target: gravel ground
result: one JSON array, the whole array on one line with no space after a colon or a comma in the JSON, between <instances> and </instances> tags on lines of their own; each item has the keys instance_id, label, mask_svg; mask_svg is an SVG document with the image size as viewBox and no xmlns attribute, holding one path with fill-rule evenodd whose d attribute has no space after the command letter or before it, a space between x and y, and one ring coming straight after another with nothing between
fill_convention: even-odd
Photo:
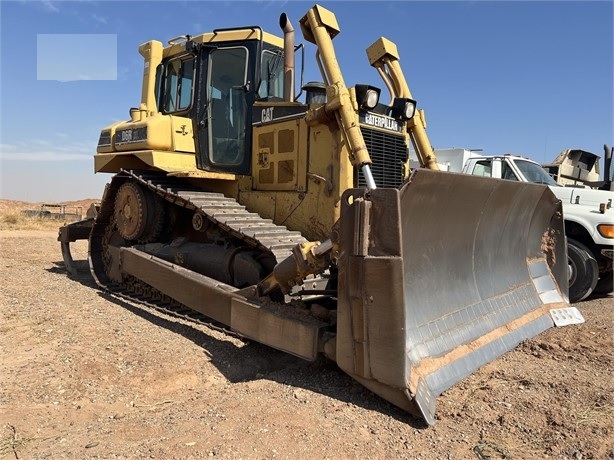
<instances>
[{"instance_id":1,"label":"gravel ground","mask_svg":"<svg viewBox=\"0 0 614 460\"><path fill-rule=\"evenodd\" d=\"M547 458L594 459L614 458L612 351L613 298L599 298L577 304L587 323L548 331L509 352L444 393L438 400L437 425L429 427L368 392L328 362L309 363L255 343L245 342L211 329L113 299L96 289L91 278L70 279L64 271L55 231L0 231L0 278L0 458L156 458L307 459L316 458L433 459L490 459ZM74 245L77 258L86 259L85 241Z\"/></svg>"}]
</instances>

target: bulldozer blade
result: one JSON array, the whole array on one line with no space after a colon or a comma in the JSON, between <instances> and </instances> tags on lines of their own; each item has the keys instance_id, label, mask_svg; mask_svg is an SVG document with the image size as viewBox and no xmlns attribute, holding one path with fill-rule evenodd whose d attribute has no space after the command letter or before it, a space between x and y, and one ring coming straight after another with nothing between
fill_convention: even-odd
<instances>
[{"instance_id":1,"label":"bulldozer blade","mask_svg":"<svg viewBox=\"0 0 614 460\"><path fill-rule=\"evenodd\" d=\"M550 311L568 308L567 256L561 204L546 186L421 169L414 172L402 189L348 190L343 197L338 242L339 285L335 358L340 368L374 392L400 407L424 418L428 424L435 424L436 397L486 363L554 325Z\"/></svg>"}]
</instances>

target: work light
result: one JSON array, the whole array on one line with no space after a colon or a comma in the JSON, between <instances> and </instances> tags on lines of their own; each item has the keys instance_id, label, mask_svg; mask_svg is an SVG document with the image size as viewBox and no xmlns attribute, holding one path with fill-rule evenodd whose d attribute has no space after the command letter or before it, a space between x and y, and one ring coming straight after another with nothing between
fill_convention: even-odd
<instances>
[{"instance_id":1,"label":"work light","mask_svg":"<svg viewBox=\"0 0 614 460\"><path fill-rule=\"evenodd\" d=\"M360 109L371 110L376 107L379 101L380 89L369 85L359 85L361 84L355 86L356 98Z\"/></svg>"},{"instance_id":2,"label":"work light","mask_svg":"<svg viewBox=\"0 0 614 460\"><path fill-rule=\"evenodd\" d=\"M415 113L416 107L416 101L408 98L402 98L396 97L393 102L391 110L391 116L396 119L400 119L406 121L412 119Z\"/></svg>"}]
</instances>

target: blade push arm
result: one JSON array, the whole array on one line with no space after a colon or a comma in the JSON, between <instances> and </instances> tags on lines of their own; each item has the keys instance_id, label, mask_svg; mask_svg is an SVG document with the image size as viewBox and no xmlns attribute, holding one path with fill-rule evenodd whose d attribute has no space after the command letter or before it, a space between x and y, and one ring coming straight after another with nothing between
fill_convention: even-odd
<instances>
[{"instance_id":1,"label":"blade push arm","mask_svg":"<svg viewBox=\"0 0 614 460\"><path fill-rule=\"evenodd\" d=\"M349 91L344 81L333 47L332 40L340 31L335 15L323 7L316 5L308 11L306 15L299 21L305 40L315 44L317 48L316 56L321 73L327 87L327 102L325 108L326 112L333 112L340 128L349 146L350 160L354 167L360 167L364 175L369 189L375 189L376 185L371 174L370 166L372 162L359 126L357 118L351 100Z\"/></svg>"}]
</instances>

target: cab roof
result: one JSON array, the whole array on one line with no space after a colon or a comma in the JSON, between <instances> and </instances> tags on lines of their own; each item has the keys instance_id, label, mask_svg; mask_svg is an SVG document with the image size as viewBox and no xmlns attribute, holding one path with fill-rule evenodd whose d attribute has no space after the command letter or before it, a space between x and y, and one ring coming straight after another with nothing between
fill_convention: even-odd
<instances>
[{"instance_id":1,"label":"cab roof","mask_svg":"<svg viewBox=\"0 0 614 460\"><path fill-rule=\"evenodd\" d=\"M263 31L257 26L250 26L237 28L215 30L212 32L208 32L198 35L189 38L196 43L219 43L237 41L262 40L263 42L276 47L283 48L283 38ZM163 53L164 58L185 52L185 44L187 41L186 35L169 40L169 45L164 48Z\"/></svg>"}]
</instances>

